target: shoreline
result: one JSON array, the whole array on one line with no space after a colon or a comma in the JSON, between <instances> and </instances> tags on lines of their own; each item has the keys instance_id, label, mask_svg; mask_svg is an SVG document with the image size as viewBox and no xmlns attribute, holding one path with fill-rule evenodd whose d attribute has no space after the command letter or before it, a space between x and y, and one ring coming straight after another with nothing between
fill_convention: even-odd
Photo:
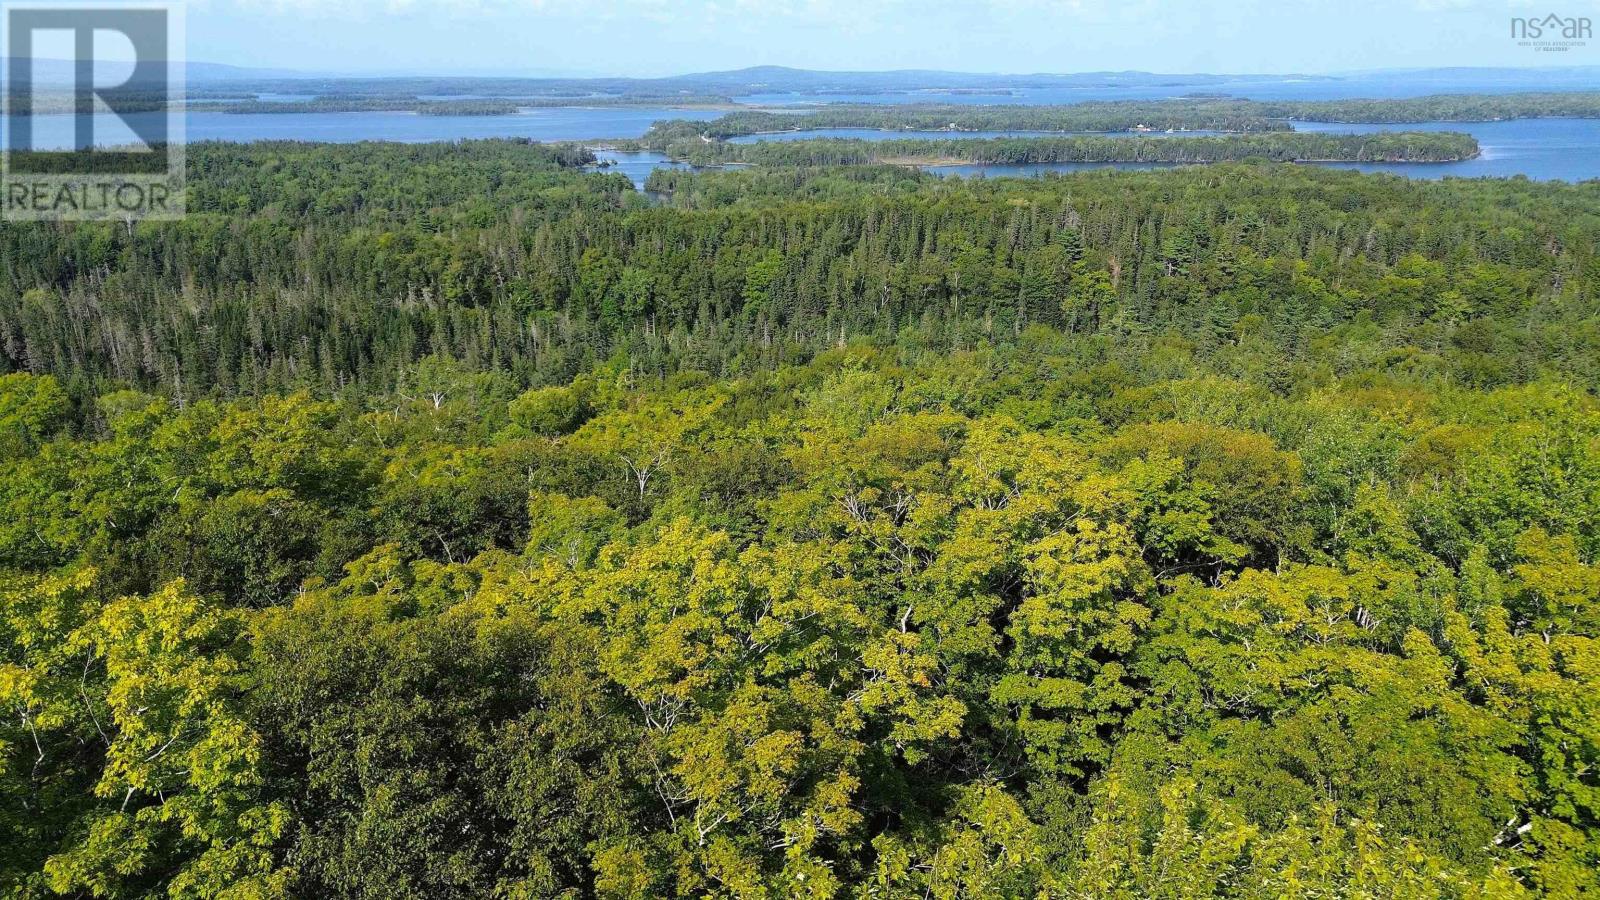
<instances>
[{"instance_id":1,"label":"shoreline","mask_svg":"<svg viewBox=\"0 0 1600 900\"><path fill-rule=\"evenodd\" d=\"M1127 159L1067 160L1016 162L973 160L956 157L889 157L875 160L868 164L894 165L920 168L939 167L988 166L1108 165L1125 165L1129 164L1162 166L1208 165L1212 164L1245 161L1241 159L1193 159L1171 160ZM1288 160L1267 160L1287 164L1324 164L1347 163L1383 165L1424 165L1461 163L1482 157L1480 153L1470 156L1447 159L1359 159L1337 158L1303 158Z\"/></svg>"}]
</instances>

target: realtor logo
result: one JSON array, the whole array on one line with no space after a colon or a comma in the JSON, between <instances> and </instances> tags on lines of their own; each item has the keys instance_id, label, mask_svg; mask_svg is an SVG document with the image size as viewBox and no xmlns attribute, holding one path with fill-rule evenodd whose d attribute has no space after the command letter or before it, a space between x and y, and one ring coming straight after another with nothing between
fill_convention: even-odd
<instances>
[{"instance_id":1,"label":"realtor logo","mask_svg":"<svg viewBox=\"0 0 1600 900\"><path fill-rule=\"evenodd\" d=\"M182 215L184 166L181 8L169 2L63 3L5 3L4 16L3 162L0 166L0 204L7 219L103 219L175 218Z\"/></svg>"},{"instance_id":2,"label":"realtor logo","mask_svg":"<svg viewBox=\"0 0 1600 900\"><path fill-rule=\"evenodd\" d=\"M1564 52L1587 46L1587 40L1592 38L1592 20L1586 17L1564 17L1553 13L1542 18L1530 17L1515 17L1511 19L1511 37L1521 46L1540 52Z\"/></svg>"}]
</instances>

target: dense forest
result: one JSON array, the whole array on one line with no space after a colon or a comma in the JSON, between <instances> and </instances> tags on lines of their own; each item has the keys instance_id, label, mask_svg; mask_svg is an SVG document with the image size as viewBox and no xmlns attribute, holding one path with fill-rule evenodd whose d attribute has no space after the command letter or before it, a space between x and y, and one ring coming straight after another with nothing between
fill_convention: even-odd
<instances>
[{"instance_id":1,"label":"dense forest","mask_svg":"<svg viewBox=\"0 0 1600 900\"><path fill-rule=\"evenodd\" d=\"M264 100L252 97L217 96L187 101L183 107L190 111L208 111L235 114L284 114L389 111L414 112L424 115L510 115L526 109L576 107L602 107L667 106L676 109L729 106L732 101L724 97L630 95L621 97L578 97L516 96L481 98L425 98L400 95L307 95L290 100Z\"/></svg>"},{"instance_id":2,"label":"dense forest","mask_svg":"<svg viewBox=\"0 0 1600 900\"><path fill-rule=\"evenodd\" d=\"M664 373L684 363L720 374L832 345L840 332L892 340L906 326L976 317L997 334L1065 322L1056 298L1069 270L1049 241L1054 218L1080 219L1079 239L1098 248L1128 309L1165 327L1214 329L1221 282L1190 303L1175 299L1196 288L1170 282L1168 269L1214 251L1233 272L1243 244L1275 265L1310 264L1319 291L1387 292L1373 254L1386 266L1412 250L1440 259L1462 254L1549 268L1549 246L1576 260L1565 273L1541 269L1538 279L1581 288L1595 241L1595 186L1427 183L1266 166L985 184L944 181L903 169L774 170L696 175L664 172L653 186L691 214L668 210L635 192L623 175L586 175L584 150L509 142L474 142L452 145L193 144L189 218L179 223L36 225L1 229L0 350L8 367L61 377L75 395L92 395L111 382L194 396L293 390L380 392L394 387L404 366L434 352L509 372L526 384L563 381L620 351L650 372ZM1585 330L1563 320L1537 339L1569 342L1574 356L1590 351ZM770 284L747 298L752 269ZM1394 312L1421 315L1416 297ZM1457 279L1483 270L1451 266Z\"/></svg>"},{"instance_id":3,"label":"dense forest","mask_svg":"<svg viewBox=\"0 0 1600 900\"><path fill-rule=\"evenodd\" d=\"M349 80L270 83L260 91L295 98L267 100L237 89L200 88L184 105L190 111L218 111L237 114L408 111L429 115L510 115L523 108L596 107L728 108L732 111L710 122L671 120L656 123L642 141L655 149L702 136L720 139L773 132L838 128L863 128L916 131L1025 131L1082 133L1193 131L1252 133L1293 131L1293 121L1336 123L1397 124L1428 122L1476 122L1549 117L1600 118L1600 93L1435 94L1427 97L1312 101L1258 101L1200 94L1163 100L1091 101L1066 105L926 103L830 103L820 106L739 109L731 97L717 93L672 92L636 87L620 94L571 94L572 87L517 80L428 83L409 79L376 81ZM37 113L70 111L71 95L45 95L32 107ZM139 108L153 110L166 104L154 95Z\"/></svg>"},{"instance_id":4,"label":"dense forest","mask_svg":"<svg viewBox=\"0 0 1600 900\"><path fill-rule=\"evenodd\" d=\"M330 95L290 101L247 98L189 101L183 105L190 112L222 112L234 114L289 114L394 111L414 112L424 115L508 115L517 113L526 104L512 99L471 99L425 100L418 98L350 96Z\"/></svg>"},{"instance_id":5,"label":"dense forest","mask_svg":"<svg viewBox=\"0 0 1600 900\"><path fill-rule=\"evenodd\" d=\"M1553 117L1600 118L1600 92L1530 92L1530 93L1433 95L1415 98L1356 99L1317 101L1278 101L1259 105L1263 115L1321 122L1366 123L1397 123L1431 121L1471 122Z\"/></svg>"},{"instance_id":6,"label":"dense forest","mask_svg":"<svg viewBox=\"0 0 1600 900\"><path fill-rule=\"evenodd\" d=\"M1068 105L886 104L831 104L806 110L737 110L709 122L668 121L655 124L648 138L658 143L701 135L722 139L762 133L837 128L869 128L887 130L954 131L1114 132L1144 130L1259 132L1292 130L1290 123L1262 115L1249 101L1191 99L1153 102L1134 101L1090 102Z\"/></svg>"},{"instance_id":7,"label":"dense forest","mask_svg":"<svg viewBox=\"0 0 1600 900\"><path fill-rule=\"evenodd\" d=\"M643 194L580 148L495 141L428 145L191 145L189 218L173 223L0 223L0 887L11 897L458 898L1581 898L1600 889L1600 184L1408 180L1257 161L1163 170L962 182L883 165L657 172Z\"/></svg>"},{"instance_id":8,"label":"dense forest","mask_svg":"<svg viewBox=\"0 0 1600 900\"><path fill-rule=\"evenodd\" d=\"M1180 93L1227 85L1280 82L1283 75L1158 74L1141 72L1117 72L1015 75L914 70L892 71L819 71L776 66L759 66L735 70L706 72L652 78L598 77L432 76L427 75L317 76L306 74L252 77L246 75L196 85L196 94L325 96L331 95L409 98L542 97L571 102L609 99L626 103L638 98L707 97L747 97L771 94L823 96L866 95L915 97L971 95L1014 96L1020 91L1034 89L1109 90L1158 87ZM1325 77L1296 75L1296 81L1329 81Z\"/></svg>"},{"instance_id":9,"label":"dense forest","mask_svg":"<svg viewBox=\"0 0 1600 900\"><path fill-rule=\"evenodd\" d=\"M1480 148L1472 135L1450 132L1384 132L1372 134L1280 133L1196 137L1084 136L890 139L882 140L828 138L742 143L696 139L659 145L652 140L616 143L620 149L648 148L697 165L752 164L767 166L829 166L892 163L938 164L956 162L1010 164L1072 162L1161 162L1179 164L1259 159L1276 161L1447 162L1475 158Z\"/></svg>"},{"instance_id":10,"label":"dense forest","mask_svg":"<svg viewBox=\"0 0 1600 900\"><path fill-rule=\"evenodd\" d=\"M1292 120L1341 123L1398 124L1442 121L1470 122L1549 117L1600 118L1600 94L1576 92L1485 95L1438 95L1401 99L1309 101L1256 101L1225 97L1198 96L1156 101L1097 101L1063 105L876 104L832 104L806 111L736 110L707 123L676 120L657 123L643 140L657 147L702 135L718 139L773 132L842 128L926 131L1026 131L1061 132L1182 131L1264 132L1292 130Z\"/></svg>"}]
</instances>

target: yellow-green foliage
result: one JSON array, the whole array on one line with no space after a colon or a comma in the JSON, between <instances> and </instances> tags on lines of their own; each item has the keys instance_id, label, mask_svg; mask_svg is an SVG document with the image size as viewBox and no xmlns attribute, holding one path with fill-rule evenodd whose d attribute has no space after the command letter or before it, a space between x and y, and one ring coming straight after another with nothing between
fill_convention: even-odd
<instances>
[{"instance_id":1,"label":"yellow-green foliage","mask_svg":"<svg viewBox=\"0 0 1600 900\"><path fill-rule=\"evenodd\" d=\"M940 398L963 374L950 360L908 369L847 352L766 378L609 391L582 427L509 428L450 444L428 423L460 417L447 403L361 414L303 396L177 407L127 396L107 398L108 435L84 440L39 430L4 480L9 568L3 595L4 878L19 896L508 896L1388 898L1582 897L1595 891L1600 808L1600 581L1593 524L1600 483L1600 410L1560 384L1433 395L1332 385L1259 416L1227 399L1245 389L1212 379L1129 387L1103 405L1141 415L1045 425L957 410ZM965 360L1002 379L1015 361L999 354ZM49 382L9 381L28 396L49 395Z\"/></svg>"}]
</instances>

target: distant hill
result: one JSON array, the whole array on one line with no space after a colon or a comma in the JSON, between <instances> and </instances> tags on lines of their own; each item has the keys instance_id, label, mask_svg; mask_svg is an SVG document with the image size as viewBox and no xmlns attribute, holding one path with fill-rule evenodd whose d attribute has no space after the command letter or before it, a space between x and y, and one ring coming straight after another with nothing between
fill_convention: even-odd
<instances>
[{"instance_id":1,"label":"distant hill","mask_svg":"<svg viewBox=\"0 0 1600 900\"><path fill-rule=\"evenodd\" d=\"M184 78L189 85L209 84L302 77L300 73L288 69L254 68L207 62L190 62L183 65ZM72 84L75 64L72 60L40 58L33 60L33 76L37 84L50 87L63 87ZM131 71L131 63L123 61L105 61L96 64L96 82L110 83L127 78ZM10 57L0 57L0 71L9 74Z\"/></svg>"},{"instance_id":2,"label":"distant hill","mask_svg":"<svg viewBox=\"0 0 1600 900\"><path fill-rule=\"evenodd\" d=\"M476 75L460 76L418 75L323 75L292 73L275 77L255 75L262 70L238 70L236 77L190 78L190 88L213 86L225 89L249 88L269 92L383 96L426 94L516 97L737 97L758 94L856 94L961 91L1001 93L1015 90L1082 87L1170 87L1180 91L1202 90L1221 83L1293 80L1320 80L1327 76L1289 75L1252 76L1201 74L1163 74L1140 72L1102 72L1063 74L968 73L931 70L860 71L822 71L773 66L761 66L729 71L704 72L654 78L593 77L578 78Z\"/></svg>"},{"instance_id":3,"label":"distant hill","mask_svg":"<svg viewBox=\"0 0 1600 900\"><path fill-rule=\"evenodd\" d=\"M657 78L500 76L489 74L454 76L429 75L335 76L308 73L260 74L266 71L218 66L216 74L191 74L190 88L212 85L224 89L250 88L289 93L376 95L455 95L515 97L739 97L762 94L799 94L823 97L846 94L949 92L998 93L1038 89L1170 89L1173 95L1207 93L1225 85L1224 92L1246 94L1252 85L1310 82L1350 87L1349 97L1382 92L1378 87L1402 83L1415 93L1526 90L1592 90L1600 88L1600 67L1501 69L1428 69L1312 75L1300 74L1154 73L1138 71L1110 71L1075 73L976 73L918 69L883 71L825 71L773 66L692 73Z\"/></svg>"},{"instance_id":4,"label":"distant hill","mask_svg":"<svg viewBox=\"0 0 1600 900\"><path fill-rule=\"evenodd\" d=\"M1073 73L977 73L919 69L880 71L825 71L776 66L761 66L651 78L599 77L559 77L535 74L333 74L270 68L255 68L208 62L189 62L184 68L188 91L195 97L253 92L380 97L451 96L541 98L728 98L767 94L792 94L812 96L960 92L1001 94L1038 89L1170 89L1172 95L1207 94L1223 85L1222 92L1246 96L1252 85L1316 82L1339 86L1341 96L1388 95L1397 84L1412 93L1600 90L1600 66L1521 68L1449 68L1364 71L1325 75L1285 74L1255 75L1113 71ZM44 85L61 86L71 83L71 62L44 58L35 62L36 77ZM104 63L96 77L104 83L126 77L127 63Z\"/></svg>"},{"instance_id":5,"label":"distant hill","mask_svg":"<svg viewBox=\"0 0 1600 900\"><path fill-rule=\"evenodd\" d=\"M843 90L1001 89L1027 87L1062 87L1078 85L1203 85L1215 83L1292 78L1319 78L1324 76L1287 75L1249 76L1194 73L1182 74L1163 74L1133 71L1058 74L1050 73L1009 74L995 73L971 73L933 70L845 71L818 71L775 66L761 66L729 71L697 73L650 80L660 84L689 83L698 86L717 85L756 92L809 92Z\"/></svg>"},{"instance_id":6,"label":"distant hill","mask_svg":"<svg viewBox=\"0 0 1600 900\"><path fill-rule=\"evenodd\" d=\"M305 73L289 69L243 67L209 62L191 62L186 64L186 78L191 83L202 82L249 80L267 78L288 78L305 77Z\"/></svg>"}]
</instances>

